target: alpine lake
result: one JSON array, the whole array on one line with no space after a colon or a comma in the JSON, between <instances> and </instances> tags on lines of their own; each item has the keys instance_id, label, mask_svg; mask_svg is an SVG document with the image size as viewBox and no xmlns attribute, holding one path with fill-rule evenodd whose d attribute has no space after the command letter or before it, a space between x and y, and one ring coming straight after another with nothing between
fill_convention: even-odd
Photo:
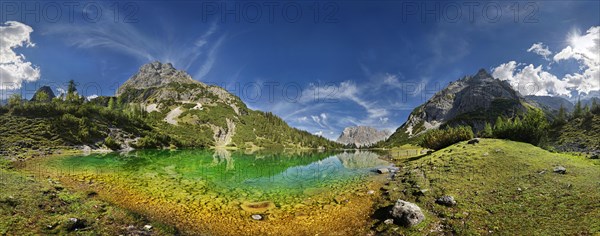
<instances>
[{"instance_id":1,"label":"alpine lake","mask_svg":"<svg viewBox=\"0 0 600 236\"><path fill-rule=\"evenodd\" d=\"M373 205L379 195L379 190L388 175L378 175L374 170L391 165L374 152L362 151L331 152L306 150L271 152L264 151L254 152L234 151L222 149L203 150L141 150L124 153L112 153L42 158L27 164L27 169L41 178L56 179L74 191L92 192L104 200L161 222L173 225L185 235L347 235L367 234L369 228Z\"/></svg>"}]
</instances>

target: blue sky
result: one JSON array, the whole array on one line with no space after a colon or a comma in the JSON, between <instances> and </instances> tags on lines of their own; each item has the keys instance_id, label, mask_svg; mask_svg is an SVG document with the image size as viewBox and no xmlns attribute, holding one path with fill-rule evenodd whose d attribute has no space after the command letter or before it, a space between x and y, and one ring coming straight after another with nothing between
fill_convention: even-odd
<instances>
[{"instance_id":1,"label":"blue sky","mask_svg":"<svg viewBox=\"0 0 600 236\"><path fill-rule=\"evenodd\" d=\"M24 2L3 1L0 5L2 59L0 63L3 83L12 82L13 86L0 87L3 96L16 91L30 97L38 86L49 84L56 90L70 79L77 80L83 95L113 95L117 87L135 73L141 65L156 60L173 63L176 68L185 70L197 80L224 87L244 100L250 108L273 112L282 117L292 126L335 139L345 126L366 125L393 130L402 124L412 109L422 103L450 82L485 68L496 77L507 80L524 94L563 96L572 99L580 94L585 95L600 89L599 55L600 3L596 1L479 2L359 1L319 2L313 1L273 2L171 1L133 1L81 3L32 1Z\"/></svg>"}]
</instances>

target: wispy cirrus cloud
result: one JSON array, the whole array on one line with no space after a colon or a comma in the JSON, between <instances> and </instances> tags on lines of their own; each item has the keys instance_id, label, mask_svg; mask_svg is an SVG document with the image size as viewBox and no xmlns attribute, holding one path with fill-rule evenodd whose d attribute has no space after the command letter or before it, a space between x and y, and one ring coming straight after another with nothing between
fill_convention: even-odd
<instances>
[{"instance_id":1,"label":"wispy cirrus cloud","mask_svg":"<svg viewBox=\"0 0 600 236\"><path fill-rule=\"evenodd\" d=\"M144 62L155 61L170 62L178 68L186 70L197 68L197 72L190 73L197 79L202 79L209 73L214 65L219 50L226 38L226 33L219 34L219 27L215 21L195 34L200 35L192 40L184 41L183 36L180 41L174 40L180 37L172 37L168 29L158 29L158 33L153 34L138 28L136 23L113 22L112 17L108 16L97 22L89 24L74 24L62 23L46 25L42 33L46 35L60 36L68 44L74 47L86 49L97 48L109 49L115 52L125 54Z\"/></svg>"}]
</instances>

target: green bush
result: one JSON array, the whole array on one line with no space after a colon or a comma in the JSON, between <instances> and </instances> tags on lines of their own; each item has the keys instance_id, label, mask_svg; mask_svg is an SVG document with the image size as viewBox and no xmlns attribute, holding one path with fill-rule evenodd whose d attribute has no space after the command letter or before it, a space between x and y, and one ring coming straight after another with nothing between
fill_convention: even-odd
<instances>
[{"instance_id":1,"label":"green bush","mask_svg":"<svg viewBox=\"0 0 600 236\"><path fill-rule=\"evenodd\" d=\"M543 140L547 133L549 125L547 119L542 111L534 108L525 114L522 119L518 117L511 119L506 119L499 116L494 127L493 134L494 137L498 138L530 143L538 146Z\"/></svg>"},{"instance_id":2,"label":"green bush","mask_svg":"<svg viewBox=\"0 0 600 236\"><path fill-rule=\"evenodd\" d=\"M486 122L483 130L480 131L478 136L484 138L492 138L493 136L493 129L490 123Z\"/></svg>"},{"instance_id":3,"label":"green bush","mask_svg":"<svg viewBox=\"0 0 600 236\"><path fill-rule=\"evenodd\" d=\"M438 150L459 142L471 139L475 136L471 128L467 126L459 126L457 127L452 127L445 129L440 129L432 130L425 134L421 141L420 145L424 147L429 148L434 150Z\"/></svg>"},{"instance_id":4,"label":"green bush","mask_svg":"<svg viewBox=\"0 0 600 236\"><path fill-rule=\"evenodd\" d=\"M112 138L109 136L110 137L106 137L104 141L104 145L108 148L112 150L117 150L121 148L119 144Z\"/></svg>"}]
</instances>

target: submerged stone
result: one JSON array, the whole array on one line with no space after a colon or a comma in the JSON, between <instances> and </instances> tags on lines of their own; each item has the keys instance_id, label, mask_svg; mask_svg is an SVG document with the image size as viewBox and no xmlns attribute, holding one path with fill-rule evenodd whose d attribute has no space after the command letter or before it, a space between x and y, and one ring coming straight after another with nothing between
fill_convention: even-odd
<instances>
[{"instance_id":1,"label":"submerged stone","mask_svg":"<svg viewBox=\"0 0 600 236\"><path fill-rule=\"evenodd\" d=\"M267 201L263 201L261 202L245 202L240 205L240 206L244 211L252 213L258 213L265 212L271 209L275 208L275 204L273 202Z\"/></svg>"}]
</instances>

